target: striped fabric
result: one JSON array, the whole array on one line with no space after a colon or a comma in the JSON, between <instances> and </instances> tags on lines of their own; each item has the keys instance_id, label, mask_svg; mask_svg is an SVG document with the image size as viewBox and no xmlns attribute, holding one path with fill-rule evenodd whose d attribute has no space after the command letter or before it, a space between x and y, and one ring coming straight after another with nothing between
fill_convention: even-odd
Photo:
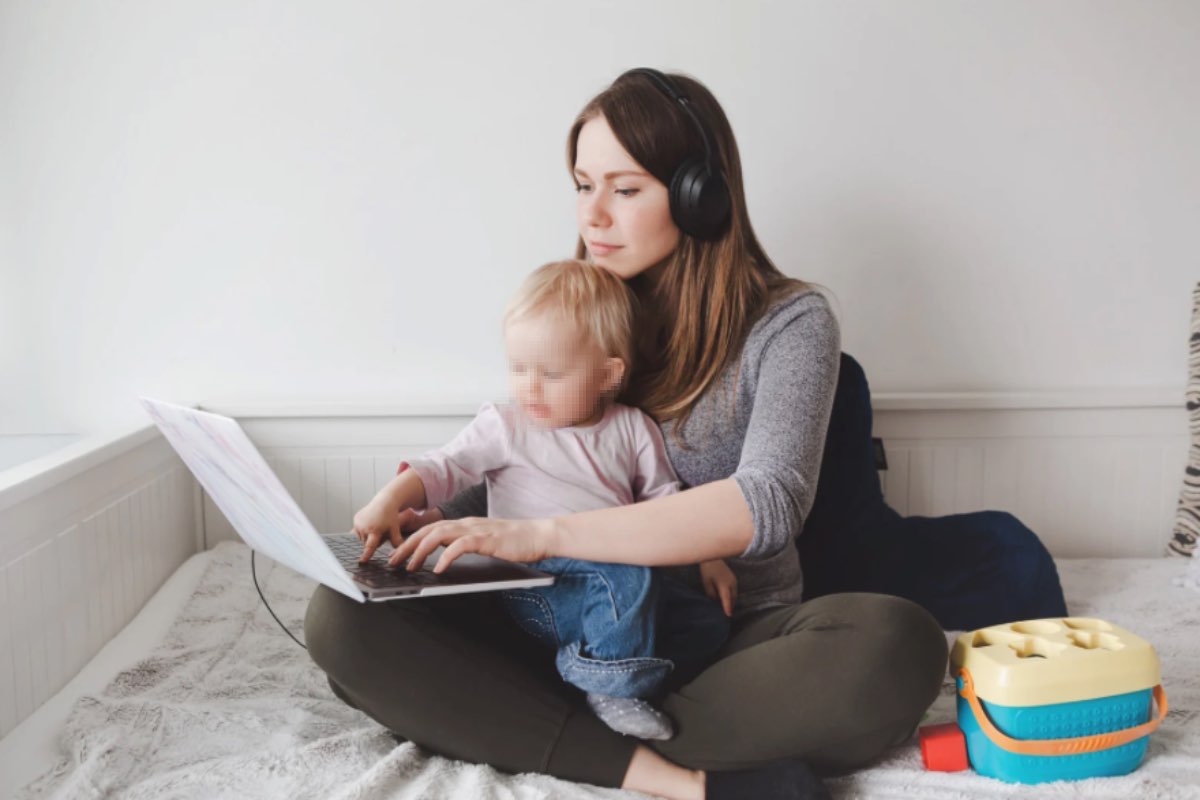
<instances>
[{"instance_id":1,"label":"striped fabric","mask_svg":"<svg viewBox=\"0 0 1200 800\"><path fill-rule=\"evenodd\" d=\"M1193 308L1189 346L1189 376L1186 393L1186 404L1189 415L1189 425L1191 441L1188 462L1180 495L1172 537L1168 545L1168 553L1189 557L1194 555L1200 534L1200 283L1193 290Z\"/></svg>"}]
</instances>

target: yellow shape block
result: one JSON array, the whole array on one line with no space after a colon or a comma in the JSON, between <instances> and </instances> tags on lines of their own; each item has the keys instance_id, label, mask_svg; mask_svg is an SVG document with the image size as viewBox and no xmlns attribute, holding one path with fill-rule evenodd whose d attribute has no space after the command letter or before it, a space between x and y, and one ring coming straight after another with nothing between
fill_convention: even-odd
<instances>
[{"instance_id":1,"label":"yellow shape block","mask_svg":"<svg viewBox=\"0 0 1200 800\"><path fill-rule=\"evenodd\" d=\"M1129 631L1101 619L1068 617L1024 621L979 629L959 636L951 652L952 671L955 675L965 666L972 675L978 696L986 701L1007 706L1035 706L1092 699L1152 688L1161 682L1161 671L1158 657L1150 643Z\"/></svg>"}]
</instances>

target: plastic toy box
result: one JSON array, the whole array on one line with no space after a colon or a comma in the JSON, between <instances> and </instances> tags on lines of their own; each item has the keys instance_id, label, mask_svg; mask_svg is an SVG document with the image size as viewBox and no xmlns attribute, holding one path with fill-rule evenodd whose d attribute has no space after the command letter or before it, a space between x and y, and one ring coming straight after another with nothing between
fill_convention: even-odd
<instances>
[{"instance_id":1,"label":"plastic toy box","mask_svg":"<svg viewBox=\"0 0 1200 800\"><path fill-rule=\"evenodd\" d=\"M1144 758L1150 735L1168 711L1162 687L1159 660L1151 644L1131 632L1098 618L1068 618L1035 620L988 627L959 636L951 652L951 672L958 686L957 717L971 765L980 774L1011 782L1030 783L1120 775L1134 770ZM1159 715L1153 717L1153 702L1158 703Z\"/></svg>"}]
</instances>

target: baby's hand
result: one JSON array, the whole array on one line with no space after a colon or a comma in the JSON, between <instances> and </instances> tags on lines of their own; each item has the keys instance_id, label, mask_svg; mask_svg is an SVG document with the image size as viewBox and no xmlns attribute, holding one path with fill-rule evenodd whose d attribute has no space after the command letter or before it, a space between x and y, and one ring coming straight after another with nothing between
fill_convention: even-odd
<instances>
[{"instance_id":1,"label":"baby's hand","mask_svg":"<svg viewBox=\"0 0 1200 800\"><path fill-rule=\"evenodd\" d=\"M715 560L700 563L699 567L704 590L707 595L715 599L719 599L725 614L731 617L737 594L737 578L731 570L723 560Z\"/></svg>"},{"instance_id":2,"label":"baby's hand","mask_svg":"<svg viewBox=\"0 0 1200 800\"><path fill-rule=\"evenodd\" d=\"M403 540L400 513L397 509L382 501L377 497L357 512L353 519L353 531L364 544L364 550L359 560L361 564L370 560L376 550L386 539L390 540L394 548L399 547Z\"/></svg>"}]
</instances>

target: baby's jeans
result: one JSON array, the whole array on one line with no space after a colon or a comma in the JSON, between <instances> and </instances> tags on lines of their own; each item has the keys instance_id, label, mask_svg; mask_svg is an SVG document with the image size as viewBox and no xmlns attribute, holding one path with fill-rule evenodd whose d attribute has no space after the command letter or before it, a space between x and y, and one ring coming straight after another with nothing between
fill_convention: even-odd
<instances>
[{"instance_id":1,"label":"baby's jeans","mask_svg":"<svg viewBox=\"0 0 1200 800\"><path fill-rule=\"evenodd\" d=\"M646 567L551 558L530 565L555 575L555 585L502 592L504 607L521 628L557 652L556 665L563 680L587 692L620 697L651 697L661 692L678 659L688 673L704 667L724 643L730 626L717 603Z\"/></svg>"}]
</instances>

